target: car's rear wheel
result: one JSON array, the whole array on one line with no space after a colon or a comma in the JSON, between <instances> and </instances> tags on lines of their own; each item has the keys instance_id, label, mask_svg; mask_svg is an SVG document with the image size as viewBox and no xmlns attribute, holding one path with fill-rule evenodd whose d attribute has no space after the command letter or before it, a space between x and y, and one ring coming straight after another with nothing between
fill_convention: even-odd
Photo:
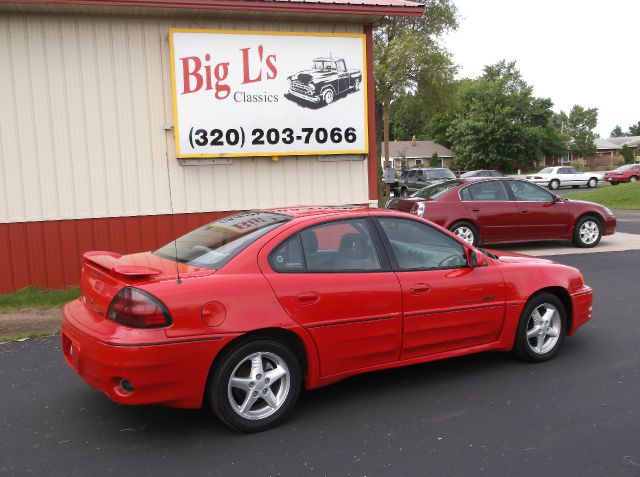
<instances>
[{"instance_id":1,"label":"car's rear wheel","mask_svg":"<svg viewBox=\"0 0 640 477\"><path fill-rule=\"evenodd\" d=\"M595 247L600 241L602 237L602 226L600 221L594 217L590 216L586 216L578 220L575 224L573 241L576 246L583 248L588 248Z\"/></svg>"},{"instance_id":2,"label":"car's rear wheel","mask_svg":"<svg viewBox=\"0 0 640 477\"><path fill-rule=\"evenodd\" d=\"M558 189L558 188L560 185L560 181L556 179L554 179L550 181L548 185L549 189L554 190Z\"/></svg>"},{"instance_id":3,"label":"car's rear wheel","mask_svg":"<svg viewBox=\"0 0 640 477\"><path fill-rule=\"evenodd\" d=\"M470 244L474 246L478 246L480 237L477 228L473 224L463 221L454 223L450 228L450 231Z\"/></svg>"},{"instance_id":4,"label":"car's rear wheel","mask_svg":"<svg viewBox=\"0 0 640 477\"><path fill-rule=\"evenodd\" d=\"M208 398L214 413L226 424L234 429L246 432L264 431L281 423L293 409L300 392L302 378L300 364L294 353L281 342L269 339L259 339L254 341L250 341L230 349L220 357L210 376L208 386Z\"/></svg>"},{"instance_id":5,"label":"car's rear wheel","mask_svg":"<svg viewBox=\"0 0 640 477\"><path fill-rule=\"evenodd\" d=\"M598 187L597 186L598 182L597 178L591 178L587 183L587 187L592 188Z\"/></svg>"},{"instance_id":6,"label":"car's rear wheel","mask_svg":"<svg viewBox=\"0 0 640 477\"><path fill-rule=\"evenodd\" d=\"M638 177L636 176L631 176L629 180L631 181L629 182L634 182L638 181Z\"/></svg>"},{"instance_id":7,"label":"car's rear wheel","mask_svg":"<svg viewBox=\"0 0 640 477\"><path fill-rule=\"evenodd\" d=\"M550 293L542 293L532 297L526 305L521 315L516 335L513 351L520 359L531 362L541 362L552 358L558 351L564 339L566 332L566 313L562 302L554 295Z\"/></svg>"},{"instance_id":8,"label":"car's rear wheel","mask_svg":"<svg viewBox=\"0 0 640 477\"><path fill-rule=\"evenodd\" d=\"M329 89L327 89L322 93L322 97L325 104L331 104L334 100L334 95L333 90Z\"/></svg>"}]
</instances>

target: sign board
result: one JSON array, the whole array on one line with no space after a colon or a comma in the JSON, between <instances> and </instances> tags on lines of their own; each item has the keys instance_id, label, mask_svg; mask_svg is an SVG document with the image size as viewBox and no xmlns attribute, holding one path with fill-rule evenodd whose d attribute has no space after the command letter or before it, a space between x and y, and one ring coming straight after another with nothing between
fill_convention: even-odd
<instances>
[{"instance_id":1,"label":"sign board","mask_svg":"<svg viewBox=\"0 0 640 477\"><path fill-rule=\"evenodd\" d=\"M286 33L272 32L197 30L170 29L170 44L176 152L178 158L211 157L354 154L366 154L368 149L365 34Z\"/></svg>"}]
</instances>

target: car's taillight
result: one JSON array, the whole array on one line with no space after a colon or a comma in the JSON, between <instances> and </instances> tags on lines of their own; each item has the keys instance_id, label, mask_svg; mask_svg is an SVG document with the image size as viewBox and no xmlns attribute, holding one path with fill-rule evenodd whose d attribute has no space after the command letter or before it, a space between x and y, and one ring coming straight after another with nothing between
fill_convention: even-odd
<instances>
[{"instance_id":1,"label":"car's taillight","mask_svg":"<svg viewBox=\"0 0 640 477\"><path fill-rule=\"evenodd\" d=\"M414 214L418 216L423 216L425 209L425 204L422 202L417 202L417 203L413 205L410 211L411 214Z\"/></svg>"},{"instance_id":2,"label":"car's taillight","mask_svg":"<svg viewBox=\"0 0 640 477\"><path fill-rule=\"evenodd\" d=\"M132 287L126 287L119 291L112 301L107 312L107 318L127 326L134 328L154 328L167 326L172 323L171 317L165 306L156 298L152 295L140 289Z\"/></svg>"}]
</instances>

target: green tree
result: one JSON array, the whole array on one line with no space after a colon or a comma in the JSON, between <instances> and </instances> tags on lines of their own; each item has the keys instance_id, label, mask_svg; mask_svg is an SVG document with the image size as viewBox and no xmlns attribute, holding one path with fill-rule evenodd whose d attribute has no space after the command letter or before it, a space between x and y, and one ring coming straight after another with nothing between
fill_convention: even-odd
<instances>
[{"instance_id":1,"label":"green tree","mask_svg":"<svg viewBox=\"0 0 640 477\"><path fill-rule=\"evenodd\" d=\"M610 137L621 137L625 135L622 129L619 125L616 125L610 134Z\"/></svg>"},{"instance_id":2,"label":"green tree","mask_svg":"<svg viewBox=\"0 0 640 477\"><path fill-rule=\"evenodd\" d=\"M635 158L634 150L631 148L626 144L625 145L624 144L620 153L624 160L625 165L626 164L630 164L634 162Z\"/></svg>"},{"instance_id":3,"label":"green tree","mask_svg":"<svg viewBox=\"0 0 640 477\"><path fill-rule=\"evenodd\" d=\"M459 159L466 169L489 168L511 169L514 162L536 162L544 152L558 152L564 149L564 139L553 123L552 103L550 99L534 97L530 86L523 79L514 62L503 61L485 67L483 76L473 80L460 81L456 110L453 115L443 115L433 120L429 125L441 135L445 135Z\"/></svg>"},{"instance_id":4,"label":"green tree","mask_svg":"<svg viewBox=\"0 0 640 477\"><path fill-rule=\"evenodd\" d=\"M571 110L568 116L565 113L563 120L564 131L570 139L570 148L580 158L592 156L596 154L596 150L595 140L597 136L593 130L597 126L598 108L585 108L579 105L574 105Z\"/></svg>"},{"instance_id":5,"label":"green tree","mask_svg":"<svg viewBox=\"0 0 640 477\"><path fill-rule=\"evenodd\" d=\"M628 136L640 136L640 120L639 122L635 124L630 126L628 132Z\"/></svg>"},{"instance_id":6,"label":"green tree","mask_svg":"<svg viewBox=\"0 0 640 477\"><path fill-rule=\"evenodd\" d=\"M455 69L449 54L437 41L446 32L457 28L458 24L456 9L452 0L418 0L426 6L422 17L385 17L378 25L374 32L374 66L377 108L382 112L384 147L384 158L388 157L389 125L390 110L393 102L410 90L415 90L422 84L436 84L441 81L447 81L445 76Z\"/></svg>"}]
</instances>

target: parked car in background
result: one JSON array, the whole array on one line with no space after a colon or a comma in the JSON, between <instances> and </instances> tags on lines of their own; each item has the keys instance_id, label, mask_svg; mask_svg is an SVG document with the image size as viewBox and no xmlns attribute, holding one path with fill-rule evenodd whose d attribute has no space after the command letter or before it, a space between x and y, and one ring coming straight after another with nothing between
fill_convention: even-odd
<instances>
[{"instance_id":1,"label":"parked car in background","mask_svg":"<svg viewBox=\"0 0 640 477\"><path fill-rule=\"evenodd\" d=\"M446 180L456 178L455 174L447 168L415 168L404 171L401 175L397 189L400 196L407 197L413 193L429 185L437 183Z\"/></svg>"},{"instance_id":2,"label":"parked car in background","mask_svg":"<svg viewBox=\"0 0 640 477\"><path fill-rule=\"evenodd\" d=\"M387 208L411 213L430 220L446 228L473 245L532 241L571 240L576 246L587 248L596 246L603 235L609 235L615 233L616 219L611 210L598 204L561 198L538 186L527 181L509 178L459 179L447 181L426 188L407 198L394 198L387 203Z\"/></svg>"},{"instance_id":3,"label":"parked car in background","mask_svg":"<svg viewBox=\"0 0 640 477\"><path fill-rule=\"evenodd\" d=\"M480 177L505 177L506 175L501 172L494 170L474 170L472 171L467 171L460 175L461 178Z\"/></svg>"},{"instance_id":4,"label":"parked car in background","mask_svg":"<svg viewBox=\"0 0 640 477\"><path fill-rule=\"evenodd\" d=\"M640 180L640 164L627 164L622 166L621 166L614 170L605 172L603 178L605 181L610 182L611 185L616 185L622 182L635 182Z\"/></svg>"},{"instance_id":5,"label":"parked car in background","mask_svg":"<svg viewBox=\"0 0 640 477\"><path fill-rule=\"evenodd\" d=\"M547 186L549 189L554 190L564 186L571 186L575 187L584 186L594 188L597 186L598 181L602 179L601 174L591 172L587 173L583 173L572 167L547 167L533 175L527 175L526 179L536 184Z\"/></svg>"},{"instance_id":6,"label":"parked car in background","mask_svg":"<svg viewBox=\"0 0 640 477\"><path fill-rule=\"evenodd\" d=\"M571 336L592 317L592 292L577 269L546 260L514 254L482 252L436 225L415 216L385 210L311 207L242 213L211 222L156 251L123 256L112 252L86 252L81 280L81 297L65 305L61 334L62 352L68 365L89 384L121 404L155 404L196 409L205 403L228 426L246 432L262 431L281 423L292 411L303 387L309 391L357 374L491 350L512 352L525 361L538 362L550 359L558 352L566 335Z\"/></svg>"}]
</instances>

